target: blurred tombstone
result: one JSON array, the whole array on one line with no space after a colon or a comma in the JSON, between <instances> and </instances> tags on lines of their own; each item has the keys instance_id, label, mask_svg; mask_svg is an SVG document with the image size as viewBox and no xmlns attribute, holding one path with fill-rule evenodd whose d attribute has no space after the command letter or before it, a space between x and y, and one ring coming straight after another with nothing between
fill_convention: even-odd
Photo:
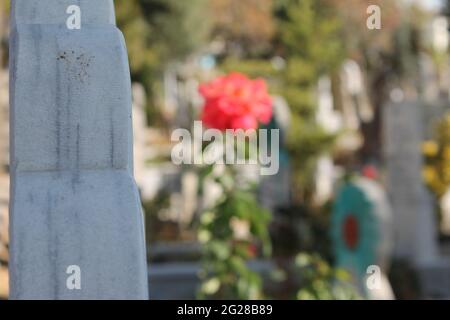
<instances>
[{"instance_id":1,"label":"blurred tombstone","mask_svg":"<svg viewBox=\"0 0 450 320\"><path fill-rule=\"evenodd\" d=\"M9 163L9 109L8 74L7 70L2 70L0 66L0 171L4 171Z\"/></svg>"},{"instance_id":2,"label":"blurred tombstone","mask_svg":"<svg viewBox=\"0 0 450 320\"><path fill-rule=\"evenodd\" d=\"M135 83L132 85L133 107L132 111L133 123L133 137L134 142L133 146L134 162L134 172L137 185L141 188L144 183L143 179L144 177L146 155L147 127L146 114L145 110L146 104L146 95L144 87L140 83Z\"/></svg>"},{"instance_id":3,"label":"blurred tombstone","mask_svg":"<svg viewBox=\"0 0 450 320\"><path fill-rule=\"evenodd\" d=\"M449 26L447 17L443 16L434 17L428 27L426 34L425 41L431 49L438 53L443 53L447 52L449 45L449 34L448 32Z\"/></svg>"},{"instance_id":4,"label":"blurred tombstone","mask_svg":"<svg viewBox=\"0 0 450 320\"><path fill-rule=\"evenodd\" d=\"M291 113L288 105L284 98L278 96L274 98L274 103L273 107L274 113L271 123L268 124L269 136L268 138L271 142L270 133L271 129L280 129L280 140L279 161L280 165L278 173L274 175L261 177L259 191L259 199L262 205L273 212L278 208L287 207L290 205L291 197L291 189L290 185L291 181L291 172L288 154L286 148L286 137L291 121Z\"/></svg>"},{"instance_id":5,"label":"blurred tombstone","mask_svg":"<svg viewBox=\"0 0 450 320\"><path fill-rule=\"evenodd\" d=\"M333 134L339 131L342 127L342 117L340 113L334 109L333 94L332 95L331 81L328 76L324 76L319 79L317 88L318 94L318 108L316 115L316 119L319 125L326 131Z\"/></svg>"},{"instance_id":6,"label":"blurred tombstone","mask_svg":"<svg viewBox=\"0 0 450 320\"><path fill-rule=\"evenodd\" d=\"M332 159L330 156L323 156L318 159L316 167L315 178L315 189L314 200L316 204L321 205L325 204L329 200L330 200L333 194L333 190L336 177L336 169Z\"/></svg>"},{"instance_id":7,"label":"blurred tombstone","mask_svg":"<svg viewBox=\"0 0 450 320\"><path fill-rule=\"evenodd\" d=\"M345 183L338 189L333 211L331 230L334 252L337 266L345 269L352 274L362 295L370 299L393 299L393 293L387 277L392 250L392 234L391 211L384 189L374 180L364 177L357 177ZM379 270L376 286L370 288L367 283L371 268L375 268Z\"/></svg>"},{"instance_id":8,"label":"blurred tombstone","mask_svg":"<svg viewBox=\"0 0 450 320\"><path fill-rule=\"evenodd\" d=\"M10 49L11 141L10 270L10 298L15 299L144 299L148 298L146 253L140 199L133 176L131 86L127 54L123 36L115 25L114 2L110 0L78 0L76 7L71 0L16 0L11 3L11 44ZM71 12L81 12L81 22Z\"/></svg>"},{"instance_id":9,"label":"blurred tombstone","mask_svg":"<svg viewBox=\"0 0 450 320\"><path fill-rule=\"evenodd\" d=\"M365 88L364 77L360 67L356 61L351 60L347 60L343 65L341 73L341 84L342 82L341 90L343 119L343 123L346 128L355 130L359 129L361 123L367 123L373 121L373 110L368 98Z\"/></svg>"},{"instance_id":10,"label":"blurred tombstone","mask_svg":"<svg viewBox=\"0 0 450 320\"><path fill-rule=\"evenodd\" d=\"M181 64L174 63L167 67L164 73L164 97L163 114L171 125L173 129L180 128L190 128L193 121L192 108L199 104L199 96L197 92L198 88L198 83L194 75L196 70L195 66L189 63Z\"/></svg>"},{"instance_id":11,"label":"blurred tombstone","mask_svg":"<svg viewBox=\"0 0 450 320\"><path fill-rule=\"evenodd\" d=\"M429 109L436 110L436 105L444 104L446 109L450 95L450 61L447 54L449 46L449 26L447 17L443 16L437 16L430 21L424 33L424 42L428 50L421 52L419 56L420 84L423 100L431 105Z\"/></svg>"},{"instance_id":12,"label":"blurred tombstone","mask_svg":"<svg viewBox=\"0 0 450 320\"><path fill-rule=\"evenodd\" d=\"M328 76L324 76L319 79L317 88L318 94L318 106L316 116L317 123L328 133L335 134L342 129L342 117L340 113L334 109L334 104L330 78ZM328 155L323 155L318 159L315 174L315 188L314 201L319 205L323 204L332 197L335 180L335 167L332 158Z\"/></svg>"},{"instance_id":13,"label":"blurred tombstone","mask_svg":"<svg viewBox=\"0 0 450 320\"><path fill-rule=\"evenodd\" d=\"M440 107L440 104L443 104L444 110L439 110L441 113L447 111L450 88L450 60L445 56L443 56L442 61L438 66L436 63L434 57L426 53L421 53L419 57L419 62L420 72L419 76L422 97L424 101L430 105L431 111L435 111L436 108ZM425 111L430 112L430 109Z\"/></svg>"},{"instance_id":14,"label":"blurred tombstone","mask_svg":"<svg viewBox=\"0 0 450 320\"><path fill-rule=\"evenodd\" d=\"M185 227L189 226L192 222L196 211L198 206L198 198L199 178L196 172L188 170L183 173L181 180L181 189L183 200L182 210L182 214L179 222Z\"/></svg>"},{"instance_id":15,"label":"blurred tombstone","mask_svg":"<svg viewBox=\"0 0 450 320\"><path fill-rule=\"evenodd\" d=\"M387 188L393 211L395 236L395 255L401 258L405 258L418 265L425 265L434 262L437 257L436 228L432 200L423 182L421 174L423 166L423 161L420 147L423 140L422 124L423 120L420 103L416 101L405 101L397 98L397 102L391 102L383 108L384 142L384 152L387 171Z\"/></svg>"},{"instance_id":16,"label":"blurred tombstone","mask_svg":"<svg viewBox=\"0 0 450 320\"><path fill-rule=\"evenodd\" d=\"M439 98L439 86L438 71L431 56L427 54L423 53L419 56L420 74L420 78L423 92L422 93L423 99L427 102L436 102Z\"/></svg>"},{"instance_id":17,"label":"blurred tombstone","mask_svg":"<svg viewBox=\"0 0 450 320\"><path fill-rule=\"evenodd\" d=\"M165 70L164 75L164 98L163 113L165 117L171 120L175 117L177 111L178 105L177 101L178 91L178 84L177 75L174 67L170 66Z\"/></svg>"}]
</instances>

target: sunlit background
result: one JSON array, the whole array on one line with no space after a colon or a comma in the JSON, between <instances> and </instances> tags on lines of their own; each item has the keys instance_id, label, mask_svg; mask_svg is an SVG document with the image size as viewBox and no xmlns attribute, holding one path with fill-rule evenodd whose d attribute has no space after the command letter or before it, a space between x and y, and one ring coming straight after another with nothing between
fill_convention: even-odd
<instances>
[{"instance_id":1,"label":"sunlit background","mask_svg":"<svg viewBox=\"0 0 450 320\"><path fill-rule=\"evenodd\" d=\"M133 97L135 176L140 190L145 217L151 299L231 299L450 299L450 76L449 31L450 2L431 0L144 0L115 0L117 23L126 38L133 84ZM198 88L202 84L236 71L251 79L264 79L272 99L273 118L263 127L281 131L280 170L275 176L258 176L253 166L228 167L187 165L179 166L171 162L172 132L178 128L192 129L195 120L200 119L205 101ZM8 28L9 0L0 2L0 298L8 298L8 201L9 197ZM381 29L369 29L367 22L373 12L366 11L373 4L381 9Z\"/></svg>"}]
</instances>

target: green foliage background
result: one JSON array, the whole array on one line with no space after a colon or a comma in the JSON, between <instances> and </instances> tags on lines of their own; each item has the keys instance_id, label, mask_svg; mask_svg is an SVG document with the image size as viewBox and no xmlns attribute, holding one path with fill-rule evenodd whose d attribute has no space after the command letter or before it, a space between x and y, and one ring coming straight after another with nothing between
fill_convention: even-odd
<instances>
[{"instance_id":1,"label":"green foliage background","mask_svg":"<svg viewBox=\"0 0 450 320\"><path fill-rule=\"evenodd\" d=\"M171 0L129 0L125 1L115 1L117 21L118 26L123 32L127 42L131 71L133 80L143 83L149 95L148 118L151 125L160 125L157 111L154 104L156 93L160 91L163 72L169 63L177 60L181 61L204 45L209 34L209 25L207 0L191 0L187 1Z\"/></svg>"}]
</instances>

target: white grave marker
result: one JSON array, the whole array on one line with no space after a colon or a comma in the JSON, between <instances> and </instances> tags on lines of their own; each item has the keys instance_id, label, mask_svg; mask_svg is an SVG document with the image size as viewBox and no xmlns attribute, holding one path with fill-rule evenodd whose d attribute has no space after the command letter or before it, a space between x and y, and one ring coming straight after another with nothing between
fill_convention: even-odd
<instances>
[{"instance_id":1,"label":"white grave marker","mask_svg":"<svg viewBox=\"0 0 450 320\"><path fill-rule=\"evenodd\" d=\"M132 159L131 90L127 53L122 35L115 25L113 0L14 0L12 4L10 60L11 80L11 223L10 298L15 299L144 299L148 298L146 256L141 208L138 192L133 178ZM69 289L66 282L71 275L81 277L71 279ZM80 269L71 269L67 275L68 267L75 265ZM67 13L71 7L72 21Z\"/></svg>"}]
</instances>

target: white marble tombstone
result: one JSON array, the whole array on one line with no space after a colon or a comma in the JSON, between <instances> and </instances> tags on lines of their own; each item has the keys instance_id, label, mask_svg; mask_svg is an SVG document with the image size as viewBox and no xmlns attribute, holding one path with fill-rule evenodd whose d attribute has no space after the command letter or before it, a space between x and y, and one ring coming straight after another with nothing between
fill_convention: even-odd
<instances>
[{"instance_id":1,"label":"white marble tombstone","mask_svg":"<svg viewBox=\"0 0 450 320\"><path fill-rule=\"evenodd\" d=\"M11 79L10 84L11 106L11 216L10 298L15 299L144 299L148 298L146 257L141 208L137 189L133 178L132 149L131 88L127 55L123 37L115 25L113 0L14 0L12 4L10 60ZM68 28L67 20L74 14L73 4L79 7L80 28Z\"/></svg>"},{"instance_id":2,"label":"white marble tombstone","mask_svg":"<svg viewBox=\"0 0 450 320\"><path fill-rule=\"evenodd\" d=\"M405 101L397 103L391 102L384 107L383 114L385 157L387 169L387 177L388 195L391 201L394 220L395 247L394 251L397 256L405 258L419 265L425 265L434 262L438 257L436 237L435 217L430 197L425 187L421 176L423 161L420 149L423 131L422 124L423 120L420 103L416 101Z\"/></svg>"}]
</instances>

